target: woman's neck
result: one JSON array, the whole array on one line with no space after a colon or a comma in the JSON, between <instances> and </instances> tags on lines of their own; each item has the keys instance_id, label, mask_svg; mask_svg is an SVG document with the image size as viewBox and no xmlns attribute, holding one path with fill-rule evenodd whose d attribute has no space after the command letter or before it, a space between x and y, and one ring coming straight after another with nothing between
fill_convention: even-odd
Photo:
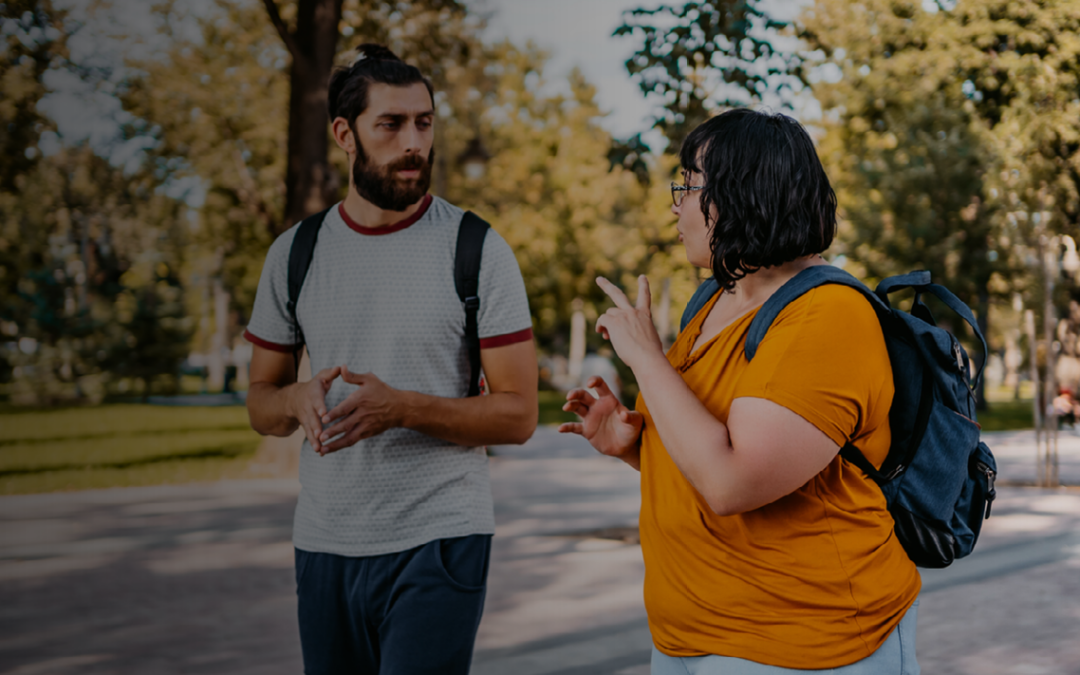
<instances>
[{"instance_id":1,"label":"woman's neck","mask_svg":"<svg viewBox=\"0 0 1080 675\"><path fill-rule=\"evenodd\" d=\"M814 254L772 267L763 267L747 275L735 283L734 289L730 292L737 306L751 307L761 305L786 282L804 269L814 266L828 264L820 255Z\"/></svg>"}]
</instances>

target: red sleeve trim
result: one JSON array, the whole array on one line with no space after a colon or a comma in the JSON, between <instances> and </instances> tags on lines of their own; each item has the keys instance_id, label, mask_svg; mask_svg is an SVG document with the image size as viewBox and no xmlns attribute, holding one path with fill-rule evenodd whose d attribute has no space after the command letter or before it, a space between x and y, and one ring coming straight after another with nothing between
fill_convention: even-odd
<instances>
[{"instance_id":1,"label":"red sleeve trim","mask_svg":"<svg viewBox=\"0 0 1080 675\"><path fill-rule=\"evenodd\" d=\"M487 349L494 348L531 340L533 336L532 328L530 327L513 333L483 338L479 341L481 349Z\"/></svg>"},{"instance_id":2,"label":"red sleeve trim","mask_svg":"<svg viewBox=\"0 0 1080 675\"><path fill-rule=\"evenodd\" d=\"M245 330L243 337L249 342L259 347L267 349L272 351L284 353L293 353L298 345L283 345L264 340L252 334L249 330Z\"/></svg>"},{"instance_id":3,"label":"red sleeve trim","mask_svg":"<svg viewBox=\"0 0 1080 675\"><path fill-rule=\"evenodd\" d=\"M405 219L389 225L375 228L363 226L350 217L344 207L344 201L340 202L338 206L339 215L351 229L361 234L374 236L390 234L407 228L424 216L432 201L432 195L426 194L420 203L419 207L412 215Z\"/></svg>"}]
</instances>

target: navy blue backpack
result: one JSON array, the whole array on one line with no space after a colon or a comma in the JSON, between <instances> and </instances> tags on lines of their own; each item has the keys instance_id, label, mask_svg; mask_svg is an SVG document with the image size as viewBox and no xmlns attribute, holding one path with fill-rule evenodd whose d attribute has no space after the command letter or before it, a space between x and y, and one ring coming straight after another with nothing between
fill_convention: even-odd
<instances>
[{"instance_id":1,"label":"navy blue backpack","mask_svg":"<svg viewBox=\"0 0 1080 675\"><path fill-rule=\"evenodd\" d=\"M750 324L745 344L745 357L751 361L773 321L788 304L810 290L824 284L840 284L859 290L874 307L882 328L893 372L895 395L889 414L892 437L891 449L881 467L874 467L850 441L840 449L841 456L862 470L880 485L896 525L896 534L911 559L920 567L941 568L971 553L995 495L996 463L988 447L979 440L980 427L976 422L974 391L981 373L971 380L969 357L956 338L936 324L921 296L931 293L972 327L982 346L984 365L988 347L971 310L946 288L931 282L930 272L922 271L886 278L874 292L848 273L831 265L808 267L787 282L765 302ZM718 282L711 278L700 285L683 313L681 331L719 289ZM889 293L910 288L916 291L910 313L891 307Z\"/></svg>"}]
</instances>

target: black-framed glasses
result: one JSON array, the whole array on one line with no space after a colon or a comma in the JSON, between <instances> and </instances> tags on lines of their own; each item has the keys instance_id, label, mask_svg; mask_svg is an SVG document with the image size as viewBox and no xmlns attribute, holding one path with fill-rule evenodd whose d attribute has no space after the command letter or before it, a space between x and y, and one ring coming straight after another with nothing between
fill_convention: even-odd
<instances>
[{"instance_id":1,"label":"black-framed glasses","mask_svg":"<svg viewBox=\"0 0 1080 675\"><path fill-rule=\"evenodd\" d=\"M672 182L671 185L671 194L673 203L676 207L680 207L683 200L687 193L694 191L704 190L704 186L694 186L682 185Z\"/></svg>"}]
</instances>

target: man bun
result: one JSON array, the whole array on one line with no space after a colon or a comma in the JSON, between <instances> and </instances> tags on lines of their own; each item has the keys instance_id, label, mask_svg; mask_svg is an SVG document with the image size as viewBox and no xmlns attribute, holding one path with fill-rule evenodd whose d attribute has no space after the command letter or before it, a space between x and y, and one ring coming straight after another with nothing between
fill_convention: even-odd
<instances>
[{"instance_id":1,"label":"man bun","mask_svg":"<svg viewBox=\"0 0 1080 675\"><path fill-rule=\"evenodd\" d=\"M366 43L358 46L356 49L357 54L352 63L353 66L368 60L401 61L401 59L388 48L383 45L375 43Z\"/></svg>"},{"instance_id":2,"label":"man bun","mask_svg":"<svg viewBox=\"0 0 1080 675\"><path fill-rule=\"evenodd\" d=\"M366 43L357 46L355 59L348 66L335 67L328 84L328 110L330 121L342 116L351 123L368 107L368 92L370 85L380 83L395 86L406 86L423 82L434 102L434 94L431 82L416 67L406 63L384 45L373 43Z\"/></svg>"}]
</instances>

